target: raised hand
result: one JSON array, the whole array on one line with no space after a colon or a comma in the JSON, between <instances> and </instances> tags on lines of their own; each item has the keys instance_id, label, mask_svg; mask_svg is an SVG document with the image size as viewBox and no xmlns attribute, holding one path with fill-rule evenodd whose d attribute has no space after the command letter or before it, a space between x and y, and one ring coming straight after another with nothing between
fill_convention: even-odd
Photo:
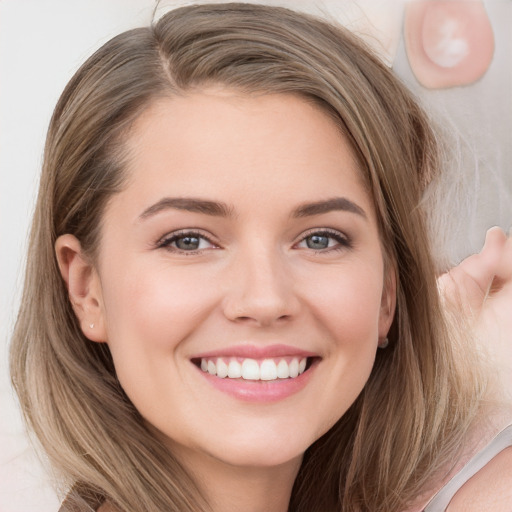
<instances>
[{"instance_id":1,"label":"raised hand","mask_svg":"<svg viewBox=\"0 0 512 512\"><path fill-rule=\"evenodd\" d=\"M446 306L456 313L464 316L477 338L491 358L491 363L498 370L501 390L508 399L512 400L512 236L507 237L500 228L492 228L487 233L484 246L480 253L469 256L458 265L439 277L438 282L440 291Z\"/></svg>"}]
</instances>

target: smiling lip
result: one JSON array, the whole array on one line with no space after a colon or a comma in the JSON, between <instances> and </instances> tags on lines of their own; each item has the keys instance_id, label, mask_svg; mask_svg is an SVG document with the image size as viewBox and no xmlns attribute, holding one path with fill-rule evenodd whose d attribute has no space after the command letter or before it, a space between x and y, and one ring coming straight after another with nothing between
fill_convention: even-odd
<instances>
[{"instance_id":1,"label":"smiling lip","mask_svg":"<svg viewBox=\"0 0 512 512\"><path fill-rule=\"evenodd\" d=\"M310 358L311 363L305 372L294 378L280 379L269 381L254 381L241 379L221 378L203 371L195 364L198 372L212 387L241 401L265 403L282 400L300 391L306 386L314 372L320 360L317 354L298 349L295 347L283 345L262 346L248 345L240 345L233 347L199 354L191 358L192 362L204 359L209 359L225 357L242 358L247 358L259 360L264 359L272 359L289 357Z\"/></svg>"},{"instance_id":2,"label":"smiling lip","mask_svg":"<svg viewBox=\"0 0 512 512\"><path fill-rule=\"evenodd\" d=\"M278 345L263 346L257 345L240 345L194 355L192 359L223 357L232 357L258 359L262 359L284 357L297 357L301 358L308 357L318 357L318 354L302 350L292 346L284 345Z\"/></svg>"}]
</instances>

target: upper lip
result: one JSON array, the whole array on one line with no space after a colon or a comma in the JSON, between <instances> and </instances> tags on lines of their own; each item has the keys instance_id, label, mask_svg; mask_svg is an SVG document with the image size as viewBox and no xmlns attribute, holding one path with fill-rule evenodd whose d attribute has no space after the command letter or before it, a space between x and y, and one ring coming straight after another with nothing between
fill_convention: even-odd
<instances>
[{"instance_id":1,"label":"upper lip","mask_svg":"<svg viewBox=\"0 0 512 512\"><path fill-rule=\"evenodd\" d=\"M248 344L242 344L218 349L202 353L195 355L192 359L223 357L235 357L257 359L261 359L281 357L318 357L318 354L308 351L303 350L293 346L282 344L267 345L267 346Z\"/></svg>"}]
</instances>

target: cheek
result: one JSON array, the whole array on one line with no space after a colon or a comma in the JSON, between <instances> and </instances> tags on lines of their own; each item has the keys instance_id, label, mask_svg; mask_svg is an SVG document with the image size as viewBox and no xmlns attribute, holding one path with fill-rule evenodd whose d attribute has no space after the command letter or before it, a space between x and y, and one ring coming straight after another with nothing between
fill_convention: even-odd
<instances>
[{"instance_id":1,"label":"cheek","mask_svg":"<svg viewBox=\"0 0 512 512\"><path fill-rule=\"evenodd\" d=\"M198 284L191 274L186 272L171 272L169 268L153 265L146 267L139 264L136 271L129 271L130 265L123 265L124 270L129 273L130 278L115 278L115 268L110 275L105 268L105 279L102 286L107 336L107 340L114 362L118 378L125 391L137 408L144 416L155 407L169 398L165 394L166 390L174 388L180 377L181 367L174 363L180 358L182 347L186 346L186 340L211 308L213 299Z\"/></svg>"},{"instance_id":2,"label":"cheek","mask_svg":"<svg viewBox=\"0 0 512 512\"><path fill-rule=\"evenodd\" d=\"M138 343L143 350L168 350L185 338L199 321L211 301L203 286L199 287L196 279L187 272L171 272L167 269L155 267L143 268L139 266L130 278L119 279L113 278L106 283L103 290L108 337L111 345L122 344L125 349L131 343L133 350Z\"/></svg>"},{"instance_id":3,"label":"cheek","mask_svg":"<svg viewBox=\"0 0 512 512\"><path fill-rule=\"evenodd\" d=\"M109 279L104 283L103 292L107 330L107 340L113 359L118 379L125 391L139 411L145 416L160 402L164 403L169 397L164 396L166 390L174 388L179 380L182 368L174 363L180 358L180 352L187 343L183 343L201 321L202 314L208 310L207 303L209 299L205 293L199 293L199 287L183 272L169 272L154 265L150 268L143 268L139 265L136 271L130 273L130 279Z\"/></svg>"},{"instance_id":4,"label":"cheek","mask_svg":"<svg viewBox=\"0 0 512 512\"><path fill-rule=\"evenodd\" d=\"M310 305L321 322L336 341L345 345L349 348L353 345L354 350L359 350L364 342L377 343L379 319L382 297L382 274L369 266L365 266L357 270L335 272L322 283L317 280L310 296Z\"/></svg>"},{"instance_id":5,"label":"cheek","mask_svg":"<svg viewBox=\"0 0 512 512\"><path fill-rule=\"evenodd\" d=\"M356 272L353 266L351 272L335 272L329 279L317 280L311 290L309 305L315 319L317 331L321 333L324 342L323 348L325 380L323 384L324 389L331 391L322 393L316 400L316 409L324 412L317 433L319 437L337 422L355 401L365 386L373 367L377 350L379 317L382 289L380 273L367 269L363 272Z\"/></svg>"}]
</instances>

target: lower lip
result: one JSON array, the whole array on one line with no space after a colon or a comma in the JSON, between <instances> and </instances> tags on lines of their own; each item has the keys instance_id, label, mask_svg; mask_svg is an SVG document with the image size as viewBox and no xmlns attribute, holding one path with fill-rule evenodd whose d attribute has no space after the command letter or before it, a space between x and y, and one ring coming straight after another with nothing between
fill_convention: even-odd
<instances>
[{"instance_id":1,"label":"lower lip","mask_svg":"<svg viewBox=\"0 0 512 512\"><path fill-rule=\"evenodd\" d=\"M281 379L273 381L255 381L239 379L220 378L203 371L198 368L198 370L207 381L211 385L218 390L240 400L251 402L276 402L284 399L301 391L307 384L316 368L318 361L314 361L310 368L296 378Z\"/></svg>"}]
</instances>

